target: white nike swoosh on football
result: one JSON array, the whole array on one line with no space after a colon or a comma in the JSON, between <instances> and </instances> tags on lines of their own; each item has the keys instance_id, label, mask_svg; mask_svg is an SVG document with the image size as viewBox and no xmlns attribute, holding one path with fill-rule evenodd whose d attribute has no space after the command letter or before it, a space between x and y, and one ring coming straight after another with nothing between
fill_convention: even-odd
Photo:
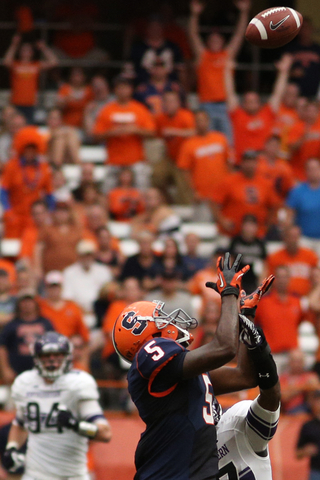
<instances>
[{"instance_id":1,"label":"white nike swoosh on football","mask_svg":"<svg viewBox=\"0 0 320 480\"><path fill-rule=\"evenodd\" d=\"M271 19L269 26L272 31L273 31L279 28L290 16L291 15L288 15L281 20L275 24L274 25L272 20Z\"/></svg>"},{"instance_id":2,"label":"white nike swoosh on football","mask_svg":"<svg viewBox=\"0 0 320 480\"><path fill-rule=\"evenodd\" d=\"M220 273L218 275L220 280L220 284L219 287L222 288L223 288L225 284L224 283L223 279Z\"/></svg>"}]
</instances>

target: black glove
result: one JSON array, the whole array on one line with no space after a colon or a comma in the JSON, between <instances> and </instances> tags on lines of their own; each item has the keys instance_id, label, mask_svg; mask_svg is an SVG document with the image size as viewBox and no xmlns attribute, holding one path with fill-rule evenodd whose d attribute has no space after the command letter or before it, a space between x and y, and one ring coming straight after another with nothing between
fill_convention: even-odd
<instances>
[{"instance_id":1,"label":"black glove","mask_svg":"<svg viewBox=\"0 0 320 480\"><path fill-rule=\"evenodd\" d=\"M275 278L274 275L271 275L266 278L263 281L255 291L248 295L246 293L243 289L241 292L241 297L240 304L241 314L245 315L249 315L254 317L256 312L257 307L260 300L263 295L268 292Z\"/></svg>"},{"instance_id":2,"label":"black glove","mask_svg":"<svg viewBox=\"0 0 320 480\"><path fill-rule=\"evenodd\" d=\"M277 383L279 379L278 378L277 368L273 358L269 344L267 342L262 329L254 324L251 320L240 314L239 316L240 322L240 341L245 344L248 350L248 353L251 358L256 371L258 385L262 390L274 387Z\"/></svg>"},{"instance_id":3,"label":"black glove","mask_svg":"<svg viewBox=\"0 0 320 480\"><path fill-rule=\"evenodd\" d=\"M79 423L77 419L74 416L71 411L68 410L67 407L63 406L64 405L59 405L58 407L57 424L59 428L66 427L64 428L70 429L76 432L77 432L79 427Z\"/></svg>"},{"instance_id":4,"label":"black glove","mask_svg":"<svg viewBox=\"0 0 320 480\"><path fill-rule=\"evenodd\" d=\"M22 467L24 466L25 460L25 455L21 453L19 453L17 449L15 447L11 447L10 449L5 450L4 454L2 455L2 459L1 459L4 469L12 473L14 473Z\"/></svg>"},{"instance_id":5,"label":"black glove","mask_svg":"<svg viewBox=\"0 0 320 480\"><path fill-rule=\"evenodd\" d=\"M211 288L218 292L221 296L230 295L234 295L238 298L241 288L241 280L243 275L250 269L249 265L246 266L239 271L240 261L243 255L238 254L232 266L230 268L230 254L231 253L227 252L224 257L224 261L222 261L222 257L218 257L217 265L218 283L210 282L206 282L206 287Z\"/></svg>"}]
</instances>

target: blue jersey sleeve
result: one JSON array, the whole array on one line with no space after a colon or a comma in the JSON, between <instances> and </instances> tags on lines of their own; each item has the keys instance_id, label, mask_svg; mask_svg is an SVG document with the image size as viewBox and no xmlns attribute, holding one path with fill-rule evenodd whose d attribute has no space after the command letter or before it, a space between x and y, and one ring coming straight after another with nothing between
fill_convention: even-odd
<instances>
[{"instance_id":1,"label":"blue jersey sleeve","mask_svg":"<svg viewBox=\"0 0 320 480\"><path fill-rule=\"evenodd\" d=\"M187 352L184 348L173 340L161 338L156 338L146 343L139 352L136 360L137 364L137 368L141 376L148 381L148 389L150 394L157 396L165 395L172 391L182 375L182 370L184 357ZM165 375L163 374L165 370Z\"/></svg>"},{"instance_id":2,"label":"blue jersey sleeve","mask_svg":"<svg viewBox=\"0 0 320 480\"><path fill-rule=\"evenodd\" d=\"M297 208L297 207L299 203L299 198L300 188L298 187L294 188L289 192L286 202L286 205L291 208L293 209Z\"/></svg>"}]
</instances>

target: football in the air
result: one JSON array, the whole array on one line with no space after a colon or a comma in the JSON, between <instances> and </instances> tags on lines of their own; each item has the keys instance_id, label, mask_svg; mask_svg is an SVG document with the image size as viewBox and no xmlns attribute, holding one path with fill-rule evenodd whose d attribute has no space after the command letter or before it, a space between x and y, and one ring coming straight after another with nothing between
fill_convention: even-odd
<instances>
[{"instance_id":1,"label":"football in the air","mask_svg":"<svg viewBox=\"0 0 320 480\"><path fill-rule=\"evenodd\" d=\"M247 27L245 37L252 44L262 48L278 48L290 42L299 32L303 22L303 18L301 14L293 9L288 7L275 7L265 10L256 15L250 22Z\"/></svg>"}]
</instances>

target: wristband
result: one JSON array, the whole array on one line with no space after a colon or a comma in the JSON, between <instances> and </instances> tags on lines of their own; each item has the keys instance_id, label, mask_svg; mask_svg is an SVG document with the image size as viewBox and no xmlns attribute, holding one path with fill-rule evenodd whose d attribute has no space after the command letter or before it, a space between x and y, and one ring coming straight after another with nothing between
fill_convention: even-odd
<instances>
[{"instance_id":1,"label":"wristband","mask_svg":"<svg viewBox=\"0 0 320 480\"><path fill-rule=\"evenodd\" d=\"M237 299L239 296L239 289L236 287L231 286L227 286L220 292L221 297L229 295L235 295Z\"/></svg>"},{"instance_id":2,"label":"wristband","mask_svg":"<svg viewBox=\"0 0 320 480\"><path fill-rule=\"evenodd\" d=\"M241 314L247 316L245 317L252 316L254 318L256 313L257 307L258 306L256 306L251 308L247 308L245 307L241 308L240 312Z\"/></svg>"},{"instance_id":3,"label":"wristband","mask_svg":"<svg viewBox=\"0 0 320 480\"><path fill-rule=\"evenodd\" d=\"M98 426L92 423L84 421L80 421L78 425L77 432L81 435L92 439L93 438L96 436L98 430Z\"/></svg>"},{"instance_id":4,"label":"wristband","mask_svg":"<svg viewBox=\"0 0 320 480\"><path fill-rule=\"evenodd\" d=\"M269 389L275 386L279 380L276 365L272 356L270 347L265 339L261 345L254 348L248 348L248 352L250 356L254 363L257 374L257 379L258 385L262 390Z\"/></svg>"},{"instance_id":5,"label":"wristband","mask_svg":"<svg viewBox=\"0 0 320 480\"><path fill-rule=\"evenodd\" d=\"M6 446L6 450L8 450L13 448L17 450L18 450L19 444L18 446L18 442L14 441L9 441Z\"/></svg>"}]
</instances>

